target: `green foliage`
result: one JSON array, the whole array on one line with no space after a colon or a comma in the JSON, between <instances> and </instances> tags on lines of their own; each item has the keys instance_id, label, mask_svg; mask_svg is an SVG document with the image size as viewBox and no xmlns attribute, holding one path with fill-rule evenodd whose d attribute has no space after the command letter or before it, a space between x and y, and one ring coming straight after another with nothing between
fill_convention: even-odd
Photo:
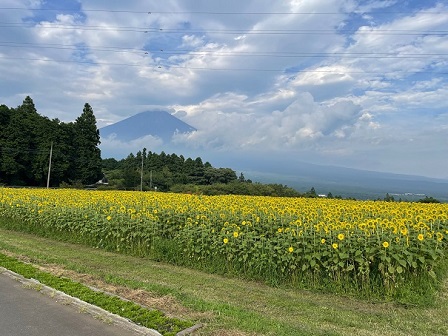
<instances>
[{"instance_id":1,"label":"green foliage","mask_svg":"<svg viewBox=\"0 0 448 336\"><path fill-rule=\"evenodd\" d=\"M420 199L416 202L421 203L441 203L440 201L432 197L425 196L425 198L421 199ZM382 200L388 202L394 202L396 201L394 197L388 193L387 193L385 197ZM407 201L409 200L404 200L400 198L398 201L399 202ZM381 200L380 197L378 200Z\"/></svg>"},{"instance_id":2,"label":"green foliage","mask_svg":"<svg viewBox=\"0 0 448 336\"><path fill-rule=\"evenodd\" d=\"M425 196L425 198L423 199L418 200L419 203L440 203L440 201L432 197Z\"/></svg>"},{"instance_id":3,"label":"green foliage","mask_svg":"<svg viewBox=\"0 0 448 336\"><path fill-rule=\"evenodd\" d=\"M232 194L295 197L303 196L299 192L285 185L253 183L250 179L246 179L241 172L238 178L235 171L229 168L215 168L208 162L203 163L201 158L194 159L190 158L185 159L182 155L167 154L163 151L159 154L143 149L135 155L132 153L126 158L118 161L114 159L103 159L103 171L109 182L109 188L132 190L140 190L140 186L142 174L142 160L143 162L143 190L153 190L195 194L214 195Z\"/></svg>"},{"instance_id":4,"label":"green foliage","mask_svg":"<svg viewBox=\"0 0 448 336\"><path fill-rule=\"evenodd\" d=\"M395 200L393 196L389 195L389 193L386 193L386 195L384 199L382 199L386 202L394 202Z\"/></svg>"},{"instance_id":5,"label":"green foliage","mask_svg":"<svg viewBox=\"0 0 448 336\"><path fill-rule=\"evenodd\" d=\"M83 189L85 188L84 184L80 181L79 180L77 181L72 181L69 183L68 183L64 181L59 185L60 188L69 189Z\"/></svg>"},{"instance_id":6,"label":"green foliage","mask_svg":"<svg viewBox=\"0 0 448 336\"><path fill-rule=\"evenodd\" d=\"M0 106L0 152L0 183L7 185L32 186L45 186L47 181L50 149L53 144L50 186L58 186L63 182L67 183L78 180L85 184L94 183L102 176L100 152L98 148L99 140L99 133L96 127L96 121L91 106L86 104L82 113L75 123L63 123L56 119L51 120L38 114L32 99L28 95L21 105L16 108L9 108L4 105Z\"/></svg>"},{"instance_id":7,"label":"green foliage","mask_svg":"<svg viewBox=\"0 0 448 336\"><path fill-rule=\"evenodd\" d=\"M124 159L118 161L114 159L104 159L102 162L103 171L109 181L109 185L117 189L140 190L141 178L143 172L143 190L148 190L169 191L174 185L184 185L191 184L203 186L218 183L229 183L237 180L236 172L229 168L215 168L208 162L203 163L202 159L199 157L195 159L189 158L185 159L182 155L172 154L167 154L163 151L159 154L148 151L147 153L146 148L135 154L131 153Z\"/></svg>"},{"instance_id":8,"label":"green foliage","mask_svg":"<svg viewBox=\"0 0 448 336\"><path fill-rule=\"evenodd\" d=\"M101 153L98 147L100 143L100 136L96 124L96 120L91 107L88 103L86 103L82 113L76 120L74 126L74 139L73 139L76 152L75 160L76 178L80 180L85 184L91 184L97 182L102 176L101 165L102 167Z\"/></svg>"},{"instance_id":9,"label":"green foliage","mask_svg":"<svg viewBox=\"0 0 448 336\"><path fill-rule=\"evenodd\" d=\"M199 186L191 184L181 185L175 185L171 187L170 191L178 193L200 194L207 195L240 195L263 196L293 197L298 197L302 196L299 192L285 185L277 184L246 183L242 183L237 181L233 181L226 184L222 183L218 183L209 185L203 185Z\"/></svg>"},{"instance_id":10,"label":"green foliage","mask_svg":"<svg viewBox=\"0 0 448 336\"><path fill-rule=\"evenodd\" d=\"M316 192L314 187L311 188L311 189L304 194L304 196L310 198L314 198L318 197L318 196L317 192Z\"/></svg>"},{"instance_id":11,"label":"green foliage","mask_svg":"<svg viewBox=\"0 0 448 336\"><path fill-rule=\"evenodd\" d=\"M37 136L36 131L42 124L43 120L40 120L31 97L26 97L22 105L16 108L9 109L3 105L1 110L2 128L0 139L1 156L0 169L2 173L0 176L1 182L8 184L28 185L27 184L35 185L32 167L41 149L39 146L41 144L36 140Z\"/></svg>"}]
</instances>

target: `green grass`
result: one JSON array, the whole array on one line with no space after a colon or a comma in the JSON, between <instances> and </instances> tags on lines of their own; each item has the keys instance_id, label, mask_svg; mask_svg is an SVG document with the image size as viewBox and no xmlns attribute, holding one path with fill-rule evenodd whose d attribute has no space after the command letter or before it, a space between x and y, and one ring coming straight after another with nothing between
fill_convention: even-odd
<instances>
[{"instance_id":1,"label":"green grass","mask_svg":"<svg viewBox=\"0 0 448 336\"><path fill-rule=\"evenodd\" d=\"M167 317L161 312L153 309L149 310L131 301L125 301L115 296L111 296L104 293L95 291L84 285L67 278L57 276L44 272L29 264L24 263L13 258L0 253L0 266L19 274L28 279L36 279L41 283L104 309L110 312L129 319L138 324L158 331L162 334L167 336L174 335L178 332L193 325L191 322Z\"/></svg>"},{"instance_id":2,"label":"green grass","mask_svg":"<svg viewBox=\"0 0 448 336\"><path fill-rule=\"evenodd\" d=\"M47 269L61 269L79 279L88 278L102 282L106 285L145 291L161 301L154 306L170 314L206 325L197 331L195 335L370 335L448 335L448 283L444 283L436 299L430 306L406 306L388 302L371 302L352 298L309 291L270 287L261 283L211 274L145 259L107 252L100 250L38 237L22 233L0 229L0 250L16 257L26 259ZM165 306L166 301L171 303Z\"/></svg>"}]
</instances>

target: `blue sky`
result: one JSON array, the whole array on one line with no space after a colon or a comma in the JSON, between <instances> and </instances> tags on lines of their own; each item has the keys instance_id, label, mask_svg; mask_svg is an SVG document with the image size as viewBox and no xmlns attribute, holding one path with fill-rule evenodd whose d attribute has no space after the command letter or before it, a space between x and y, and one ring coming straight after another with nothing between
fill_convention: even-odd
<instances>
[{"instance_id":1,"label":"blue sky","mask_svg":"<svg viewBox=\"0 0 448 336\"><path fill-rule=\"evenodd\" d=\"M72 122L81 112L85 102L91 103L100 128L153 107L162 107L199 130L195 133L172 140L193 156L200 155L211 161L237 153L248 161L268 158L283 166L300 161L370 170L448 178L448 4L444 1L417 1L298 0L282 1L252 0L243 1L158 1L130 0L124 4L106 1L4 0L0 6L1 37L0 42L0 104L19 106L26 95L31 95L41 115ZM120 157L144 147L157 152L166 149L159 139L146 138L127 143L104 138L101 147L105 155ZM239 168L236 161L231 167Z\"/></svg>"}]
</instances>

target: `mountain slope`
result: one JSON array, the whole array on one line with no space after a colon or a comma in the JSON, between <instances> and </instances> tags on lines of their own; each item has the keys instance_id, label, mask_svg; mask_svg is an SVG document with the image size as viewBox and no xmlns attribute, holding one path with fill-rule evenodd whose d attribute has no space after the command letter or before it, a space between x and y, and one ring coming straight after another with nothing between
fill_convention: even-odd
<instances>
[{"instance_id":1,"label":"mountain slope","mask_svg":"<svg viewBox=\"0 0 448 336\"><path fill-rule=\"evenodd\" d=\"M175 133L189 133L197 130L166 111L160 110L153 110L151 111L145 111L113 124L104 127L99 130L101 138L106 138L113 135L117 140L124 141L131 141L149 135L160 138L165 142L169 142Z\"/></svg>"},{"instance_id":2,"label":"mountain slope","mask_svg":"<svg viewBox=\"0 0 448 336\"><path fill-rule=\"evenodd\" d=\"M208 155L205 159L216 165L228 167L244 172L246 178L265 183L276 183L285 184L302 192L308 191L313 186L319 194L326 194L331 191L333 195L341 195L345 197L353 197L359 199L372 199L383 198L388 193L397 199L416 200L428 195L444 201L448 201L448 179L432 178L419 176L362 170L345 167L326 165L314 164L296 160L292 162L267 154L263 157L250 158L238 153L234 153L229 157Z\"/></svg>"},{"instance_id":3,"label":"mountain slope","mask_svg":"<svg viewBox=\"0 0 448 336\"><path fill-rule=\"evenodd\" d=\"M370 199L383 198L387 192L392 195L397 199L416 200L425 196L432 196L444 201L448 201L448 180L442 179L429 178L420 176L406 175L369 171L340 167L315 165L304 163L295 165L297 169L294 173L284 174L278 173L270 174L253 172L253 175L261 181L273 181L286 184L300 191L306 191L313 187L320 193L326 194L331 191L334 194L339 194L345 197L353 197L359 199Z\"/></svg>"}]
</instances>

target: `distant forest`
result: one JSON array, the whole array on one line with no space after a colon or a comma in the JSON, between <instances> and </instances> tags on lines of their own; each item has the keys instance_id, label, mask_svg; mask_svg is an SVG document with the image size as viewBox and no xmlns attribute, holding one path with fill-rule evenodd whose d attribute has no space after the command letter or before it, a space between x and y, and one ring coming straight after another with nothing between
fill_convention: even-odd
<instances>
[{"instance_id":1,"label":"distant forest","mask_svg":"<svg viewBox=\"0 0 448 336\"><path fill-rule=\"evenodd\" d=\"M254 183L241 173L237 176L236 172L229 168L215 168L208 162L203 163L200 157L193 159L189 158L185 159L182 155L148 152L144 149L135 155L131 154L126 158L119 161L112 159L103 159L103 169L106 178L107 186L103 185L99 188L167 191L189 193L197 193L209 195L228 194L235 194L297 197L304 195L284 185L278 184L268 184Z\"/></svg>"}]
</instances>

